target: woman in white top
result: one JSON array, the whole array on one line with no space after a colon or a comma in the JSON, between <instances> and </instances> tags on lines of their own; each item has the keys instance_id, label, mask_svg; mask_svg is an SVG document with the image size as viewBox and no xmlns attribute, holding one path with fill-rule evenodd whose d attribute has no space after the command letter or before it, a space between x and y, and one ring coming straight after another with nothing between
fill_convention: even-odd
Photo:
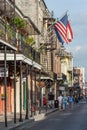
<instances>
[{"instance_id":1,"label":"woman in white top","mask_svg":"<svg viewBox=\"0 0 87 130\"><path fill-rule=\"evenodd\" d=\"M63 109L62 108L62 100L63 98L61 94L58 98L59 104L59 110Z\"/></svg>"}]
</instances>

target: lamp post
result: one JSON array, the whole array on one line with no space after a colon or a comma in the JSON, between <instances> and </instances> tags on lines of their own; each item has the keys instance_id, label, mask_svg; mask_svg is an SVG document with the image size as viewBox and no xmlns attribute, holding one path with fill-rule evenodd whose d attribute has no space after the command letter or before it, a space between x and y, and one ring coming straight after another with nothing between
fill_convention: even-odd
<instances>
[{"instance_id":1,"label":"lamp post","mask_svg":"<svg viewBox=\"0 0 87 130\"><path fill-rule=\"evenodd\" d=\"M73 56L72 58L72 88L73 86Z\"/></svg>"}]
</instances>

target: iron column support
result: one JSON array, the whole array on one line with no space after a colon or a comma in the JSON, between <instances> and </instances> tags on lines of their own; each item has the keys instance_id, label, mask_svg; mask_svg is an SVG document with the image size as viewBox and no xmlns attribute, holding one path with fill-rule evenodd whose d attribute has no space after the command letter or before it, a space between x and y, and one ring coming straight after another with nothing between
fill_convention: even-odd
<instances>
[{"instance_id":1,"label":"iron column support","mask_svg":"<svg viewBox=\"0 0 87 130\"><path fill-rule=\"evenodd\" d=\"M30 118L28 116L28 112L29 108L28 103L29 96L27 95L29 94L28 91L28 64L26 64L26 112L25 119L26 119Z\"/></svg>"},{"instance_id":2,"label":"iron column support","mask_svg":"<svg viewBox=\"0 0 87 130\"><path fill-rule=\"evenodd\" d=\"M33 97L32 93L33 95L32 90L32 86L33 88L32 83L32 65L31 67L30 74L31 80L31 84L30 82L31 88L31 96L30 94L31 100L31 118L33 115L32 109L33 105L33 100L32 95Z\"/></svg>"},{"instance_id":3,"label":"iron column support","mask_svg":"<svg viewBox=\"0 0 87 130\"><path fill-rule=\"evenodd\" d=\"M14 53L14 123L16 123L16 50Z\"/></svg>"},{"instance_id":4,"label":"iron column support","mask_svg":"<svg viewBox=\"0 0 87 130\"><path fill-rule=\"evenodd\" d=\"M34 87L35 85L35 98L34 96L35 102L35 108L34 115L36 115L37 104L37 100L36 91L36 70L35 73L35 82L34 80L35 84Z\"/></svg>"},{"instance_id":5,"label":"iron column support","mask_svg":"<svg viewBox=\"0 0 87 130\"><path fill-rule=\"evenodd\" d=\"M39 106L39 115L41 113L41 109L42 101L42 94L41 81L41 71L40 69L39 76L39 81L40 93Z\"/></svg>"},{"instance_id":6,"label":"iron column support","mask_svg":"<svg viewBox=\"0 0 87 130\"><path fill-rule=\"evenodd\" d=\"M6 63L6 59L7 47L5 45L4 50L4 90L5 98L4 105L5 117L5 125L7 128L7 96L6 92L7 84L6 71L7 67Z\"/></svg>"},{"instance_id":7,"label":"iron column support","mask_svg":"<svg viewBox=\"0 0 87 130\"><path fill-rule=\"evenodd\" d=\"M22 61L20 61L20 117L19 121L22 122L23 121L22 118Z\"/></svg>"}]
</instances>

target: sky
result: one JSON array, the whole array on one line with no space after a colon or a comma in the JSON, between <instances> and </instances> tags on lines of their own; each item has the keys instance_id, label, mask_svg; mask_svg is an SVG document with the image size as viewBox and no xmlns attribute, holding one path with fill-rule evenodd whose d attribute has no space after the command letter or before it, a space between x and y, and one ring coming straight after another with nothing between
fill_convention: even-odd
<instances>
[{"instance_id":1,"label":"sky","mask_svg":"<svg viewBox=\"0 0 87 130\"><path fill-rule=\"evenodd\" d=\"M61 18L65 13L67 11L69 21L70 21L73 32L74 37L72 42L68 44L64 43L64 45L67 51L71 52L73 56L73 62L74 66L79 67L84 67L85 71L85 77L87 82L87 0L44 0L50 12L53 11L54 13L54 18Z\"/></svg>"}]
</instances>

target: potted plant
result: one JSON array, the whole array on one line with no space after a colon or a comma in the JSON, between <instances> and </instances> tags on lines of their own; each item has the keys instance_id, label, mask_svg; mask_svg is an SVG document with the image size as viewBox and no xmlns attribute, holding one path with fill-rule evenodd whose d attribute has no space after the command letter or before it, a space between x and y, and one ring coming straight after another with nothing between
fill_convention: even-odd
<instances>
[{"instance_id":1,"label":"potted plant","mask_svg":"<svg viewBox=\"0 0 87 130\"><path fill-rule=\"evenodd\" d=\"M26 38L26 43L31 46L32 46L36 43L35 42L33 37L30 37Z\"/></svg>"},{"instance_id":2,"label":"potted plant","mask_svg":"<svg viewBox=\"0 0 87 130\"><path fill-rule=\"evenodd\" d=\"M29 54L29 57L32 61L33 59L33 58L32 54Z\"/></svg>"},{"instance_id":3,"label":"potted plant","mask_svg":"<svg viewBox=\"0 0 87 130\"><path fill-rule=\"evenodd\" d=\"M25 25L25 21L21 18L17 17L15 17L11 20L11 24L13 27L14 25L16 29L20 29L24 28L26 24Z\"/></svg>"},{"instance_id":4,"label":"potted plant","mask_svg":"<svg viewBox=\"0 0 87 130\"><path fill-rule=\"evenodd\" d=\"M21 18L16 16L17 17L15 17L11 20L11 24L14 28L15 26L16 31L16 35L17 45L18 51L19 49L19 32L21 32L21 31L26 25L26 24L25 20Z\"/></svg>"}]
</instances>

